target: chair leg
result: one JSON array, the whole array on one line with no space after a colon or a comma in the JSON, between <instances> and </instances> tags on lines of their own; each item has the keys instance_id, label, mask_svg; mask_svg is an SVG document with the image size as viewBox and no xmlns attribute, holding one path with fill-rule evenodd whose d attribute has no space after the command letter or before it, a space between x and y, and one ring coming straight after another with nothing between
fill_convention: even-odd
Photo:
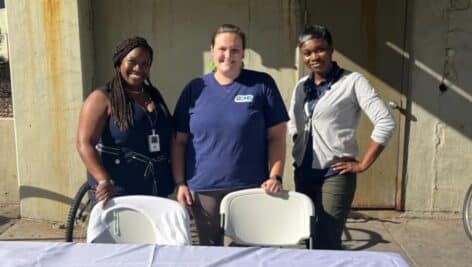
<instances>
[{"instance_id":1,"label":"chair leg","mask_svg":"<svg viewBox=\"0 0 472 267\"><path fill-rule=\"evenodd\" d=\"M315 238L311 237L310 238L306 240L305 245L306 245L306 249L314 249L314 239Z\"/></svg>"},{"instance_id":2,"label":"chair leg","mask_svg":"<svg viewBox=\"0 0 472 267\"><path fill-rule=\"evenodd\" d=\"M317 241L315 237L316 237L316 220L317 220L316 216L311 216L310 219L310 237L307 241L307 249L314 249L315 247L316 241Z\"/></svg>"},{"instance_id":3,"label":"chair leg","mask_svg":"<svg viewBox=\"0 0 472 267\"><path fill-rule=\"evenodd\" d=\"M343 232L345 236L347 241L352 241L352 237L347 227L346 226L343 230Z\"/></svg>"},{"instance_id":4,"label":"chair leg","mask_svg":"<svg viewBox=\"0 0 472 267\"><path fill-rule=\"evenodd\" d=\"M225 229L224 227L225 223L225 214L220 214L220 236L221 240L220 240L223 247L224 245Z\"/></svg>"}]
</instances>

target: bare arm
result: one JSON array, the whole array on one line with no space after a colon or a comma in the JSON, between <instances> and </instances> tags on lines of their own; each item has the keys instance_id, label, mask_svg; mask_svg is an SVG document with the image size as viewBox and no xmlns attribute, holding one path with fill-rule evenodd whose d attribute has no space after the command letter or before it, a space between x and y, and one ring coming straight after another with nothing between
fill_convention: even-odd
<instances>
[{"instance_id":1,"label":"bare arm","mask_svg":"<svg viewBox=\"0 0 472 267\"><path fill-rule=\"evenodd\" d=\"M88 171L98 182L102 180L104 181L110 179L108 172L106 170L102 164L95 146L100 139L101 135L106 123L109 110L109 101L102 91L94 90L85 101L80 112L77 133L76 148L84 164ZM112 195L112 184L107 182L103 182L97 186L96 196L98 201L109 199Z\"/></svg>"},{"instance_id":2,"label":"bare arm","mask_svg":"<svg viewBox=\"0 0 472 267\"><path fill-rule=\"evenodd\" d=\"M185 206L191 206L193 202L192 197L191 199L190 191L187 186L185 180L185 151L186 145L188 141L188 134L181 132L176 132L176 133L172 141L171 154L172 170L177 191L177 198L178 202Z\"/></svg>"},{"instance_id":3,"label":"bare arm","mask_svg":"<svg viewBox=\"0 0 472 267\"><path fill-rule=\"evenodd\" d=\"M339 171L339 174L349 173L360 173L366 171L375 161L384 149L384 146L375 142L371 140L366 152L360 162L354 160L341 162L336 163L331 166L334 170Z\"/></svg>"},{"instance_id":4,"label":"bare arm","mask_svg":"<svg viewBox=\"0 0 472 267\"><path fill-rule=\"evenodd\" d=\"M276 125L268 129L268 146L269 168L270 169L269 178L260 186L268 192L277 192L283 189L282 184L277 181L276 177L282 177L284 169L285 160L286 144L286 138L287 124L284 122Z\"/></svg>"}]
</instances>

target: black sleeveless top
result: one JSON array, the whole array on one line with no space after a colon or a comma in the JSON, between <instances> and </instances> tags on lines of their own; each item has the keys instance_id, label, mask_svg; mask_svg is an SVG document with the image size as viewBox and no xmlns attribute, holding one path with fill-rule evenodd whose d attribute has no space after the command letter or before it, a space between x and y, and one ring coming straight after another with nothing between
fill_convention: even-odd
<instances>
[{"instance_id":1,"label":"black sleeveless top","mask_svg":"<svg viewBox=\"0 0 472 267\"><path fill-rule=\"evenodd\" d=\"M133 122L126 131L120 130L117 125L115 117L109 116L105 127L102 134L100 143L107 147L118 148L122 153L119 155L112 155L105 153L100 153L101 160L105 168L115 183L115 189L119 195L142 194L150 195L153 193L154 179L156 177L157 187L157 194L160 196L166 196L172 193L174 189L174 184L171 171L170 160L170 146L172 134L172 119L165 109L163 105L151 90L156 90L148 86L146 89L154 103L155 107L154 111L148 112L144 107L133 101L132 100L133 118ZM143 163L126 157L126 153L131 151L136 152L154 159L160 158L161 162L154 164L154 177L151 177L146 171L147 165ZM148 138L154 131L159 137L160 151L156 152L150 152ZM110 90L108 87L102 87L97 90L103 91L109 98ZM95 180L89 174L89 183L92 185L96 184Z\"/></svg>"}]
</instances>

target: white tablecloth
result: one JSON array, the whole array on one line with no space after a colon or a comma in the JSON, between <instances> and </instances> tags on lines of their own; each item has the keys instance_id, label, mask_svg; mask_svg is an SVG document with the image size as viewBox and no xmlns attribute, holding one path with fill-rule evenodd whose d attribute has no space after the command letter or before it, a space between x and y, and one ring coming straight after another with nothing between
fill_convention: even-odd
<instances>
[{"instance_id":1,"label":"white tablecloth","mask_svg":"<svg viewBox=\"0 0 472 267\"><path fill-rule=\"evenodd\" d=\"M310 266L322 266L326 267L333 266L357 266L361 267L378 266L386 267L391 266L400 267L408 265L404 259L397 253L357 251L338 251L268 248L248 247L250 248L231 247L180 246L137 245L131 244L85 244L63 243L33 242L0 241L0 266L39 266L79 266L83 267L102 266L167 266L232 266L236 267L255 266L285 267Z\"/></svg>"}]
</instances>

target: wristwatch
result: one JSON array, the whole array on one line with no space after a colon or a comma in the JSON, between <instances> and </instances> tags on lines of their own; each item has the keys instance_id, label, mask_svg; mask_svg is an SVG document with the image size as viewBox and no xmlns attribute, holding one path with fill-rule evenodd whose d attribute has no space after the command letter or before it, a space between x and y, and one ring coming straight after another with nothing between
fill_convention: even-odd
<instances>
[{"instance_id":1,"label":"wristwatch","mask_svg":"<svg viewBox=\"0 0 472 267\"><path fill-rule=\"evenodd\" d=\"M100 180L97 182L99 186L100 185L106 183L110 183L113 187L114 185L114 181L111 179L107 179L109 178Z\"/></svg>"}]
</instances>

